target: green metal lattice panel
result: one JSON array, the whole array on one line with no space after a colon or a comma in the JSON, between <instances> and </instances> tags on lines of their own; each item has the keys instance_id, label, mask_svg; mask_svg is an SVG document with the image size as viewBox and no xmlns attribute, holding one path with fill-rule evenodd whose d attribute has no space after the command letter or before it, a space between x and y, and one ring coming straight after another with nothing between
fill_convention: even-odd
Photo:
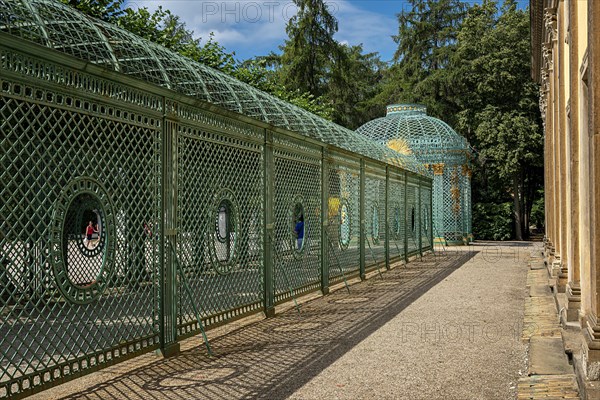
<instances>
[{"instance_id":1,"label":"green metal lattice panel","mask_svg":"<svg viewBox=\"0 0 600 400\"><path fill-rule=\"evenodd\" d=\"M57 0L3 0L0 4L0 31L48 47L93 64L122 73L155 85L165 87L191 97L217 105L227 110L242 114L260 121L304 135L377 160L418 172L424 172L423 166L419 164L413 155L398 153L340 126L317 116L222 73L135 35L117 26L89 17Z\"/></svg>"},{"instance_id":2,"label":"green metal lattice panel","mask_svg":"<svg viewBox=\"0 0 600 400\"><path fill-rule=\"evenodd\" d=\"M3 321L0 331L0 397L26 393L29 389L99 367L122 357L156 348L158 341L158 291L159 244L155 237L145 235L144 224L149 224L160 236L160 175L156 167L160 164L161 120L149 110L145 115L137 113L135 104L122 103L118 106L93 96L83 97L64 91L64 76L58 66L37 61L28 65L29 57L2 49L4 67L0 71L0 166L0 311ZM90 86L102 86L105 82L90 76L79 76ZM29 77L18 80L8 72L19 69ZM45 72L43 81L34 78L42 68ZM86 230L89 220L93 228L89 240ZM125 98L128 88L121 88Z\"/></svg>"},{"instance_id":3,"label":"green metal lattice panel","mask_svg":"<svg viewBox=\"0 0 600 400\"><path fill-rule=\"evenodd\" d=\"M344 275L357 274L360 266L359 262L360 256L359 240L360 224L360 167L359 160L339 154L335 154L329 164L329 187L327 245L329 249L329 276L331 284L341 281Z\"/></svg>"},{"instance_id":4,"label":"green metal lattice panel","mask_svg":"<svg viewBox=\"0 0 600 400\"><path fill-rule=\"evenodd\" d=\"M432 236L432 228L431 224L432 220L431 213L431 188L425 183L421 181L420 188L420 192L421 216L420 220L421 222L420 226L421 238L421 248L433 248Z\"/></svg>"},{"instance_id":5,"label":"green metal lattice panel","mask_svg":"<svg viewBox=\"0 0 600 400\"><path fill-rule=\"evenodd\" d=\"M414 158L402 156L242 84L106 24L90 20L53 1L6 1L0 2L0 29L85 60L73 59L0 33L1 147L0 287L4 334L0 340L0 397L98 368L114 360L152 349L169 344L198 330L196 306L208 326L265 308L274 295L279 302L289 297L286 285L298 292L317 289L322 266L334 283L358 272L362 256L370 264L368 249L360 249L360 210L364 212L366 242L370 217L378 209L379 239L385 243L385 167L370 159L360 160L356 152L393 165L413 166ZM274 264L275 292L268 289L270 250L263 229L275 222L274 249L289 244L289 211L299 192L307 215L306 258L290 269L291 284L282 283L283 269ZM272 134L275 144L274 162L270 161L267 125L213 106L201 111L199 101L90 65L88 61L174 90L283 127ZM390 188L399 198L388 202L389 224L396 207L406 210L404 172L392 174ZM305 136L339 146L325 151L327 163L321 170L321 146ZM86 219L98 222L90 241L84 236ZM328 224L324 241L320 241L322 203ZM366 165L364 202L361 206L361 165ZM264 195L270 193L271 166L275 174L273 196ZM391 246L391 254L403 255L404 247ZM265 209L271 198L274 207L272 220ZM15 14L34 19L22 24ZM183 283L191 289L192 296L184 296ZM403 235L392 242L408 240ZM67 254L61 265L60 254Z\"/></svg>"},{"instance_id":6,"label":"green metal lattice panel","mask_svg":"<svg viewBox=\"0 0 600 400\"><path fill-rule=\"evenodd\" d=\"M409 255L418 252L419 248L420 230L420 210L418 181L414 180L409 174L406 187L406 219L405 221L406 231L407 251Z\"/></svg>"},{"instance_id":7,"label":"green metal lattice panel","mask_svg":"<svg viewBox=\"0 0 600 400\"><path fill-rule=\"evenodd\" d=\"M375 266L384 267L386 260L385 248L386 238L385 212L386 208L386 174L385 167L367 164L366 168L365 197L365 254L366 264Z\"/></svg>"},{"instance_id":8,"label":"green metal lattice panel","mask_svg":"<svg viewBox=\"0 0 600 400\"><path fill-rule=\"evenodd\" d=\"M262 145L218 132L206 130L182 123L178 128L177 151L177 186L178 190L177 207L178 222L177 235L177 257L193 294L193 298L207 325L223 322L242 314L258 310L262 307L263 229L263 158ZM190 299L181 288L179 294L178 327L181 336L199 329Z\"/></svg>"},{"instance_id":9,"label":"green metal lattice panel","mask_svg":"<svg viewBox=\"0 0 600 400\"><path fill-rule=\"evenodd\" d=\"M388 225L390 245L390 259L394 259L405 256L405 191L406 187L405 181L405 177L403 173L392 173L390 175L390 188L388 208Z\"/></svg>"},{"instance_id":10,"label":"green metal lattice panel","mask_svg":"<svg viewBox=\"0 0 600 400\"><path fill-rule=\"evenodd\" d=\"M274 197L275 237L274 246L275 258L274 263L275 299L276 303L291 299L290 296L320 288L321 276L321 147L309 144L297 139L287 138L281 135L274 135ZM304 239L299 240L299 233Z\"/></svg>"},{"instance_id":11,"label":"green metal lattice panel","mask_svg":"<svg viewBox=\"0 0 600 400\"><path fill-rule=\"evenodd\" d=\"M216 130L221 133L226 134L227 140L232 143L236 140L241 140L244 142L252 141L258 143L264 143L264 129L255 126L248 123L200 109L194 103L192 99L181 99L176 102L170 101L167 102L169 116L198 128L202 128L213 131Z\"/></svg>"},{"instance_id":12,"label":"green metal lattice panel","mask_svg":"<svg viewBox=\"0 0 600 400\"><path fill-rule=\"evenodd\" d=\"M463 207L463 218L464 234L468 242L473 241L472 222L472 212L471 189L471 184L470 179L465 173L462 180L462 187L463 195L462 193Z\"/></svg>"},{"instance_id":13,"label":"green metal lattice panel","mask_svg":"<svg viewBox=\"0 0 600 400\"><path fill-rule=\"evenodd\" d=\"M465 237L465 229L463 215L464 200L463 199L463 184L461 175L462 165L448 165L444 166L443 183L444 188L443 193L443 211L443 234L446 240L450 244L462 244Z\"/></svg>"}]
</instances>

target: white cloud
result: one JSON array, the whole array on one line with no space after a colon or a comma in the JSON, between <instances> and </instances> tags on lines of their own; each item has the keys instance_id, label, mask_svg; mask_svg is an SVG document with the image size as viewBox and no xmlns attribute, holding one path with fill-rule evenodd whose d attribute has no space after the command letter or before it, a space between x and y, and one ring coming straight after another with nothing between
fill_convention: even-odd
<instances>
[{"instance_id":1,"label":"white cloud","mask_svg":"<svg viewBox=\"0 0 600 400\"><path fill-rule=\"evenodd\" d=\"M351 45L357 45L362 43L365 52L380 52L384 61L391 57L396 47L391 36L397 34L398 24L395 15L387 15L362 9L347 1L337 0L338 10L335 16L338 18L339 30L335 37L339 42L346 42ZM366 6L370 3L367 2L361 2Z\"/></svg>"},{"instance_id":2,"label":"white cloud","mask_svg":"<svg viewBox=\"0 0 600 400\"><path fill-rule=\"evenodd\" d=\"M278 51L278 47L288 38L285 29L287 22L296 12L296 7L291 0L239 0L235 1L229 0L210 1L200 0L133 0L127 4L132 7L148 7L151 11L161 5L180 17L187 27L204 40L209 37L210 32L214 32L215 39L229 51L236 51L237 57L243 59L258 55L263 55L273 51ZM397 31L397 23L394 16L384 15L362 9L348 1L338 0L328 0L328 6L339 22L339 32L335 35L338 41L352 45L363 43L366 52L380 51L385 59L393 52L394 46L390 36ZM369 2L360 2L367 7Z\"/></svg>"},{"instance_id":3,"label":"white cloud","mask_svg":"<svg viewBox=\"0 0 600 400\"><path fill-rule=\"evenodd\" d=\"M285 30L288 17L294 15L296 6L290 1L220 1L150 0L133 0L128 5L132 7L147 7L151 10L157 9L161 4L164 9L169 9L176 15L180 16L181 20L186 23L187 28L194 31L196 35L205 39L213 32L217 41L229 51L234 51L243 58L267 53L272 50L277 50L277 46L283 43L287 36Z\"/></svg>"}]
</instances>

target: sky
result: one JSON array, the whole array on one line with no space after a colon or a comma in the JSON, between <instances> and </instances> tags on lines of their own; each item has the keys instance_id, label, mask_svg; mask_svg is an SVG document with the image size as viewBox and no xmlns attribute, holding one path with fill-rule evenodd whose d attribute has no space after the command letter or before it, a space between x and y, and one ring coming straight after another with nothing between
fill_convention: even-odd
<instances>
[{"instance_id":1,"label":"sky","mask_svg":"<svg viewBox=\"0 0 600 400\"><path fill-rule=\"evenodd\" d=\"M194 31L195 36L202 38L203 44L212 31L217 42L225 47L226 51L235 53L235 59L243 60L257 56L279 51L278 47L283 44L287 37L285 30L287 22L296 12L296 8L292 0L128 0L126 4L130 7L146 7L153 10L161 6L179 16L189 30ZM339 29L334 38L340 42L353 45L363 44L364 52L378 52L384 62L392 59L396 46L391 36L397 34L398 24L396 15L411 5L405 0L325 0L331 12L337 19ZM519 8L528 6L529 0L518 0ZM469 3L480 3L482 0L465 0Z\"/></svg>"}]
</instances>

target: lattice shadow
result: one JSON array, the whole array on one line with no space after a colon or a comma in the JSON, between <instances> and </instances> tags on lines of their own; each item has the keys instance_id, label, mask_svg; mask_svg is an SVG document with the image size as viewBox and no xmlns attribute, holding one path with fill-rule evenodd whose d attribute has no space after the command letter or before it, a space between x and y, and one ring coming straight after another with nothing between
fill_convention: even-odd
<instances>
[{"instance_id":1,"label":"lattice shadow","mask_svg":"<svg viewBox=\"0 0 600 400\"><path fill-rule=\"evenodd\" d=\"M216 357L210 359L201 345L170 359L163 359L133 370L124 363L114 368L124 371L117 377L70 396L65 399L131 399L135 398L204 399L243 398L278 399L288 397L307 382L397 315L426 292L475 256L477 251L423 257L423 261L415 261L404 267L397 267L383 275L383 279L376 276L361 284L353 285L349 295L344 289L301 305L301 315L292 309L273 318L259 321L233 331L211 341Z\"/></svg>"}]
</instances>

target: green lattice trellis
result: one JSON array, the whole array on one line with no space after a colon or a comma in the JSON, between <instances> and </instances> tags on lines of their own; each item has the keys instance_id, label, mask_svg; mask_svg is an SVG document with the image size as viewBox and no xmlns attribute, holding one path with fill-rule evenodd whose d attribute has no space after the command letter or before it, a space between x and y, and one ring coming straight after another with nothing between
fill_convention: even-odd
<instances>
[{"instance_id":1,"label":"green lattice trellis","mask_svg":"<svg viewBox=\"0 0 600 400\"><path fill-rule=\"evenodd\" d=\"M396 104L388 106L386 117L375 119L358 128L358 132L397 151L412 154L426 167L433 178L433 222L436 240L442 240L448 243L459 244L465 243L473 239L471 228L472 224L470 174L471 149L466 140L441 120L427 116L425 106L413 104Z\"/></svg>"},{"instance_id":2,"label":"green lattice trellis","mask_svg":"<svg viewBox=\"0 0 600 400\"><path fill-rule=\"evenodd\" d=\"M198 333L201 325L214 326L260 310L270 316L276 303L313 290L327 291L331 284L431 249L416 232L424 232L422 206L430 200L431 180L413 155L404 155L147 42L113 26L90 19L60 3L49 1L0 0L0 316L0 397L20 397L125 358L156 349L166 354L176 351L179 339ZM303 248L294 250L293 225L301 208L305 223ZM92 243L84 241L86 220L92 220L98 232ZM422 208L407 214L408 203Z\"/></svg>"},{"instance_id":3,"label":"green lattice trellis","mask_svg":"<svg viewBox=\"0 0 600 400\"><path fill-rule=\"evenodd\" d=\"M415 172L423 172L422 166L411 156L396 153L385 147L374 143L364 137L259 90L236 79L150 42L111 24L85 16L57 1L49 0L3 0L0 4L0 30L54 49L87 61L222 107L229 110L332 144L344 149L390 163Z\"/></svg>"}]
</instances>

